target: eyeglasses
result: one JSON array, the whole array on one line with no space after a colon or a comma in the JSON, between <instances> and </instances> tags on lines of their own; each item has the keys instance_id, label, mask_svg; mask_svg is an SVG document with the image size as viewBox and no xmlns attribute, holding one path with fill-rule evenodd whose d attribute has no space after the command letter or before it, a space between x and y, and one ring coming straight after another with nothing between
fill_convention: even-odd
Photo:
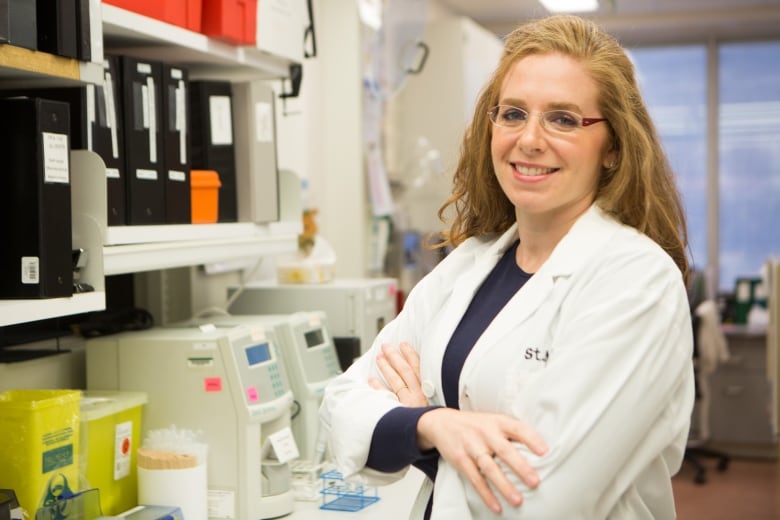
<instances>
[{"instance_id":1,"label":"eyeglasses","mask_svg":"<svg viewBox=\"0 0 780 520\"><path fill-rule=\"evenodd\" d=\"M549 131L557 133L570 133L579 129L600 122L607 120L604 118L584 118L578 114L567 110L552 110L539 113L541 123L543 128ZM509 105L498 105L488 111L488 115L491 121L496 125L501 127L519 130L525 127L530 117L530 113L523 109Z\"/></svg>"}]
</instances>

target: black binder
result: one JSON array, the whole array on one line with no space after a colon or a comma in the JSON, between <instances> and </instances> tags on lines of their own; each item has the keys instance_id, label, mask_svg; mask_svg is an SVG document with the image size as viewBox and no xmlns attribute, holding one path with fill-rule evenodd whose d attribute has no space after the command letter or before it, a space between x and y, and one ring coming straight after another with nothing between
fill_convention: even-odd
<instances>
[{"instance_id":1,"label":"black binder","mask_svg":"<svg viewBox=\"0 0 780 520\"><path fill-rule=\"evenodd\" d=\"M163 163L164 159L161 92L162 63L152 60L142 60L127 56L120 56L121 79L122 119L124 132L125 152L125 181L127 223L133 225L165 224L165 200Z\"/></svg>"},{"instance_id":2,"label":"black binder","mask_svg":"<svg viewBox=\"0 0 780 520\"><path fill-rule=\"evenodd\" d=\"M94 150L104 161L106 168L107 200L107 224L112 227L127 224L126 205L126 186L124 133L122 115L121 80L119 57L109 55L104 58L104 75L102 85L97 86L95 92L95 113L96 123L94 127L93 142Z\"/></svg>"},{"instance_id":3,"label":"black binder","mask_svg":"<svg viewBox=\"0 0 780 520\"><path fill-rule=\"evenodd\" d=\"M0 209L2 247L0 247L0 298L35 298L70 297L73 293L71 192L69 158L69 108L66 103L38 98L19 97L0 100L0 120L14 123L0 125L0 170L3 180L3 199Z\"/></svg>"},{"instance_id":4,"label":"black binder","mask_svg":"<svg viewBox=\"0 0 780 520\"><path fill-rule=\"evenodd\" d=\"M164 123L163 144L165 152L164 170L165 180L166 222L170 224L178 224L191 223L190 151L190 142L189 107L187 99L188 83L188 70L163 63L162 93Z\"/></svg>"},{"instance_id":5,"label":"black binder","mask_svg":"<svg viewBox=\"0 0 780 520\"><path fill-rule=\"evenodd\" d=\"M107 225L112 226L125 224L124 182L122 173L124 169L122 153L121 131L117 123L117 114L109 114L112 110L116 113L117 99L108 100L104 89L113 89L112 85L105 81L103 85L89 85L73 87L33 88L0 91L1 97L22 96L37 97L69 103L70 111L70 148L74 150L90 150L100 155L106 165L107 187ZM107 76L111 73L106 71Z\"/></svg>"},{"instance_id":6,"label":"black binder","mask_svg":"<svg viewBox=\"0 0 780 520\"><path fill-rule=\"evenodd\" d=\"M48 0L33 2L37 5L36 20L37 28L38 50L57 55L74 58L79 58L78 45L77 0Z\"/></svg>"},{"instance_id":7,"label":"black binder","mask_svg":"<svg viewBox=\"0 0 780 520\"><path fill-rule=\"evenodd\" d=\"M77 56L80 61L92 61L92 23L100 23L100 20L92 21L90 11L91 11L90 4L91 0L77 0L76 11L77 35Z\"/></svg>"},{"instance_id":8,"label":"black binder","mask_svg":"<svg viewBox=\"0 0 780 520\"><path fill-rule=\"evenodd\" d=\"M30 0L0 0L0 43L9 43L16 46L36 50L37 46L36 3Z\"/></svg>"},{"instance_id":9,"label":"black binder","mask_svg":"<svg viewBox=\"0 0 780 520\"><path fill-rule=\"evenodd\" d=\"M4 90L0 91L0 95L5 98L22 96L26 97L39 98L63 102L69 104L69 113L70 127L69 132L70 146L71 150L93 150L91 141L92 131L89 127L90 122L89 118L90 110L88 106L90 100L94 93L94 86L86 86L68 87L34 88Z\"/></svg>"},{"instance_id":10,"label":"black binder","mask_svg":"<svg viewBox=\"0 0 780 520\"><path fill-rule=\"evenodd\" d=\"M218 203L218 222L234 222L238 220L237 203L234 128L232 117L232 96L231 83L224 81L215 81L199 80L190 82L190 109L192 138L191 143L193 169L216 170L221 182Z\"/></svg>"}]
</instances>

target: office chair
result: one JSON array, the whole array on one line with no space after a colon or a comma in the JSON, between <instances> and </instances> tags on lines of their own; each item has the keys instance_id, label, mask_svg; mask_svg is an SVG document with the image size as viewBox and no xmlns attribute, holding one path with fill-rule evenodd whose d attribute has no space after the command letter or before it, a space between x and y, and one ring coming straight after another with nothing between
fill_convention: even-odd
<instances>
[{"instance_id":1,"label":"office chair","mask_svg":"<svg viewBox=\"0 0 780 520\"><path fill-rule=\"evenodd\" d=\"M717 308L712 300L705 300L697 305L692 313L694 337L694 348L693 352L695 377L696 399L698 406L698 414L693 418L699 421L693 423L692 430L697 432L697 437L689 439L684 455L684 460L693 465L696 471L694 478L695 484L705 484L707 479L707 468L702 459L709 458L717 459L716 470L725 471L728 467L730 460L729 455L724 452L707 447L706 444L709 439L709 416L710 392L708 376L714 371L718 363L728 359L728 349L725 337L720 329L720 321Z\"/></svg>"}]
</instances>

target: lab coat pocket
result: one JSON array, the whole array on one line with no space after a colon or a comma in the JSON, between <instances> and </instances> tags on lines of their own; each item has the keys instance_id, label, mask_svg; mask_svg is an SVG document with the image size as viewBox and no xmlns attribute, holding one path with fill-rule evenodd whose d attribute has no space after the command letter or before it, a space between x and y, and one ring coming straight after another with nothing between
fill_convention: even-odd
<instances>
[{"instance_id":1,"label":"lab coat pocket","mask_svg":"<svg viewBox=\"0 0 780 520\"><path fill-rule=\"evenodd\" d=\"M505 370L503 393L501 397L501 409L505 413L521 420L527 420L527 414L531 403L536 402L535 393L539 386L534 384L543 374L550 355L549 349L542 347L527 347L519 358L512 361Z\"/></svg>"}]
</instances>

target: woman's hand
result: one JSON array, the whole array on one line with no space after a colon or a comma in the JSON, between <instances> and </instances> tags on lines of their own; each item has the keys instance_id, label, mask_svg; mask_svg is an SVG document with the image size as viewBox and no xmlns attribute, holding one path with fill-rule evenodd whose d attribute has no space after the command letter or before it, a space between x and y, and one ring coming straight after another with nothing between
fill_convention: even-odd
<instances>
[{"instance_id":1,"label":"woman's hand","mask_svg":"<svg viewBox=\"0 0 780 520\"><path fill-rule=\"evenodd\" d=\"M463 411L451 408L440 408L426 412L421 417L417 424L418 442L422 450L436 448L440 455L468 479L485 504L496 514L501 513L501 505L492 490L489 483L511 504L516 507L521 506L523 499L522 494L512 485L504 471L498 464L499 459L531 488L537 488L540 478L512 442L524 443L534 454L543 455L548 449L539 435L523 423L509 416L498 414Z\"/></svg>"},{"instance_id":2,"label":"woman's hand","mask_svg":"<svg viewBox=\"0 0 780 520\"><path fill-rule=\"evenodd\" d=\"M500 503L491 489L490 484L511 504L517 507L521 505L523 498L521 494L512 484L497 461L500 460L531 488L537 488L540 478L513 443L517 442L526 445L534 454L543 455L548 447L539 435L523 423L511 417L500 414L463 411L451 408L438 408L422 414L417 426L418 442L421 452L436 448L441 456L461 473L466 476L485 504L497 514L501 512ZM403 405L413 407L425 406L429 404L421 389L419 356L408 343L402 342L397 349L388 344L382 345L382 351L376 358L377 367L388 384L371 377L368 382L373 389L393 391Z\"/></svg>"},{"instance_id":3,"label":"woman's hand","mask_svg":"<svg viewBox=\"0 0 780 520\"><path fill-rule=\"evenodd\" d=\"M397 349L389 344L382 344L382 351L376 358L377 367L387 382L387 386L376 378L369 378L369 384L372 388L380 390L389 390L394 393L403 405L411 407L421 407L429 405L428 401L422 391L420 379L420 362L418 353L406 342L401 342Z\"/></svg>"}]
</instances>

